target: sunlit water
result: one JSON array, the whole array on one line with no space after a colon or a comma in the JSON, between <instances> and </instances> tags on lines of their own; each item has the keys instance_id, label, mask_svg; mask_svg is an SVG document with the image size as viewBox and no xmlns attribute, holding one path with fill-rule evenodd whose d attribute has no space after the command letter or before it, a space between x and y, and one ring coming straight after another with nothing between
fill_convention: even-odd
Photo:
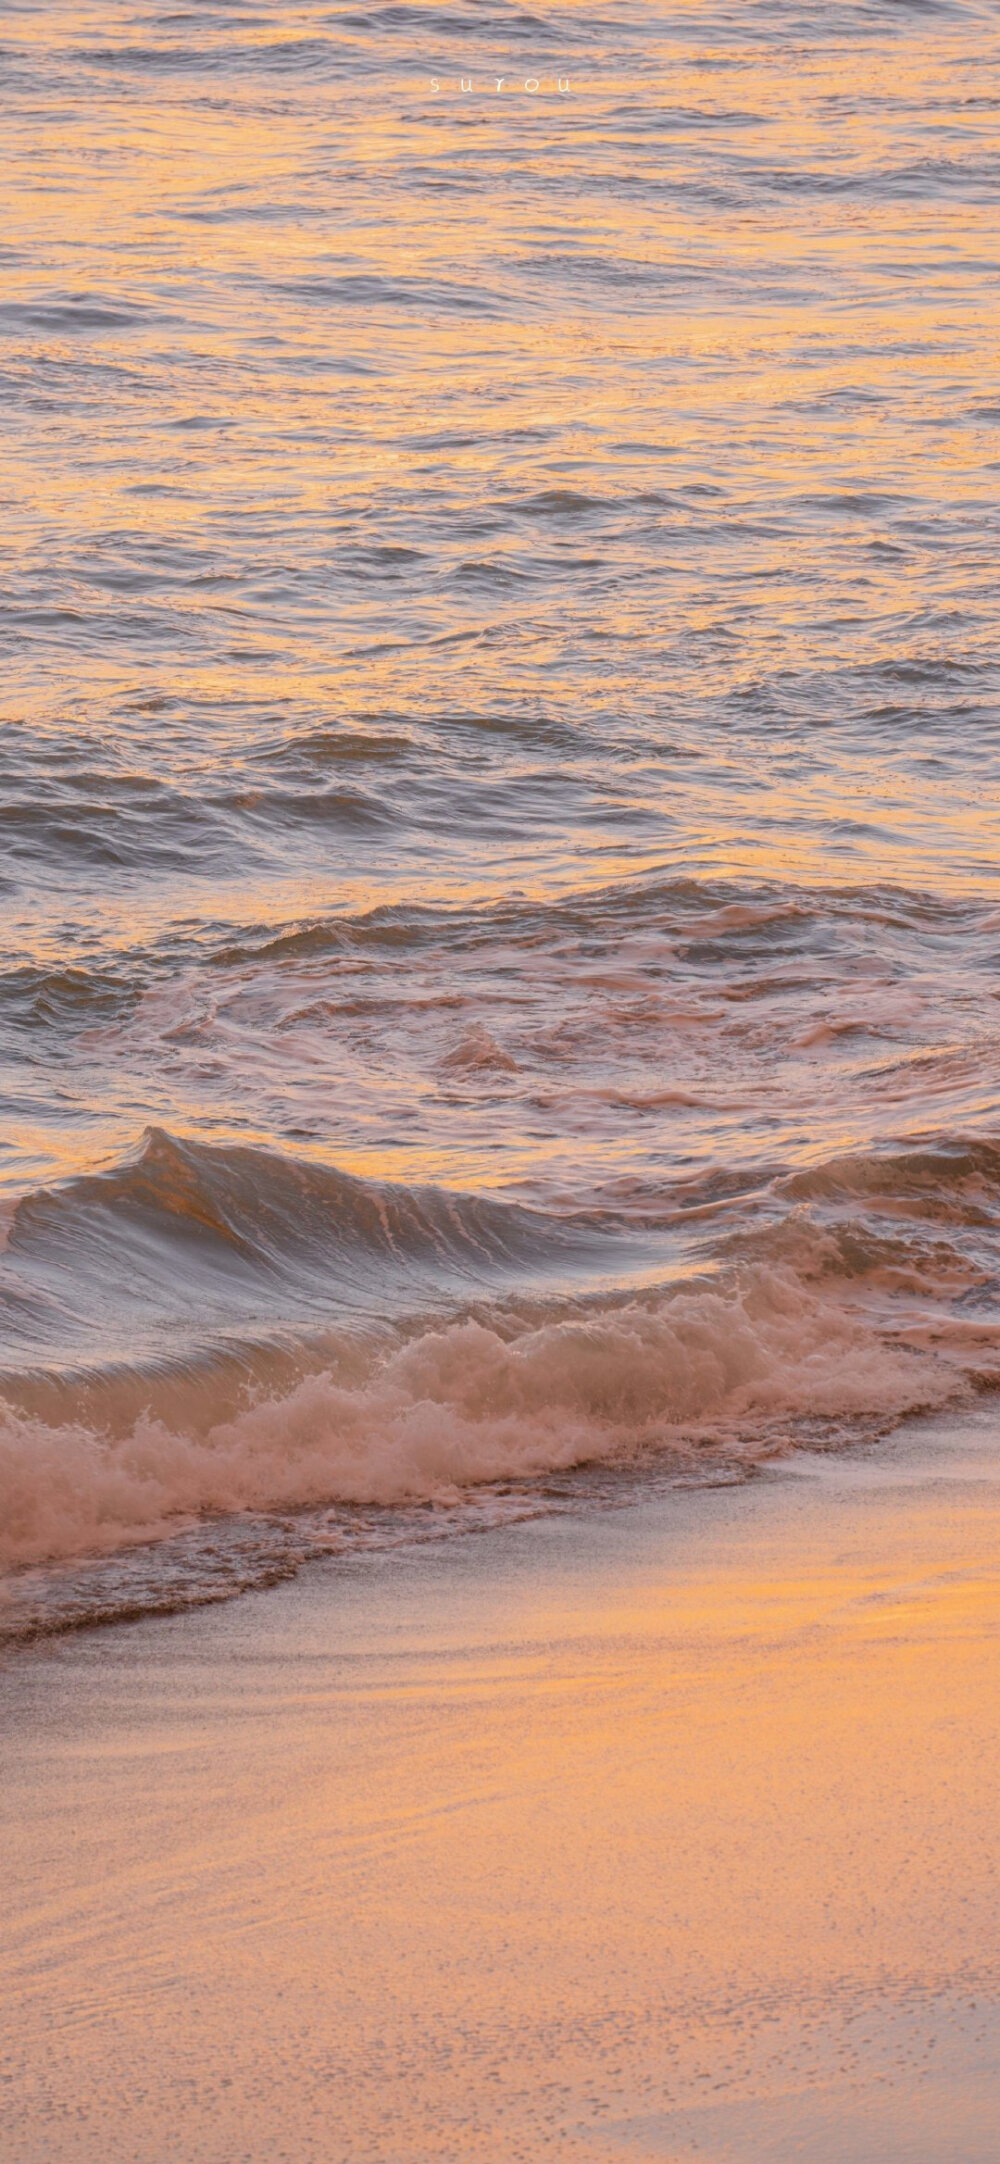
<instances>
[{"instance_id":1,"label":"sunlit water","mask_svg":"<svg viewBox=\"0 0 1000 2164\"><path fill-rule=\"evenodd\" d=\"M732 1478L800 1436L836 1443L994 1382L1000 1360L1000 884L997 880L1000 460L1000 20L982 5L579 5L73 7L50 1L8 9L0 52L6 143L0 350L3 429L3 1318L0 1539L12 1629L213 1596L345 1541L394 1539L614 1489L618 1477Z\"/></svg>"}]
</instances>

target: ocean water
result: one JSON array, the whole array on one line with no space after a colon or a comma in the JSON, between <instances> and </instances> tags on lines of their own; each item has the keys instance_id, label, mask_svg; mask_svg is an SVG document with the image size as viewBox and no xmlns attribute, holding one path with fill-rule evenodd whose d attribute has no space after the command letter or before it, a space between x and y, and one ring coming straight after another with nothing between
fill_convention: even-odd
<instances>
[{"instance_id":1,"label":"ocean water","mask_svg":"<svg viewBox=\"0 0 1000 2164\"><path fill-rule=\"evenodd\" d=\"M0 49L7 169L0 265L2 731L0 1632L18 1634L221 1597L344 1546L438 1537L522 1511L606 1506L641 1483L740 1479L800 1441L833 1449L1000 1384L1000 725L1000 16L963 0L615 2L139 6L24 0L6 10Z\"/></svg>"}]
</instances>

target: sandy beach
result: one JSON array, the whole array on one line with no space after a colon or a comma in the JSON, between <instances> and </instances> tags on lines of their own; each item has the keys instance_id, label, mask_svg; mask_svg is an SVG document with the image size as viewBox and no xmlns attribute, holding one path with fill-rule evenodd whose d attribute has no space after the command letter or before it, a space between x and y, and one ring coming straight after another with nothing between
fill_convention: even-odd
<instances>
[{"instance_id":1,"label":"sandy beach","mask_svg":"<svg viewBox=\"0 0 1000 2164\"><path fill-rule=\"evenodd\" d=\"M0 1674L6 1764L2 1804L7 1978L0 2121L7 2164L229 2164L266 2158L304 2164L421 2164L424 2159L643 2159L766 2164L986 2164L995 2157L1000 2098L998 2010L996 1636L1000 1607L1000 1456L992 1411L958 1426L937 1422L845 1459L799 1456L744 1487L689 1492L311 1568L290 1585L213 1609L73 1636L9 1655Z\"/></svg>"}]
</instances>

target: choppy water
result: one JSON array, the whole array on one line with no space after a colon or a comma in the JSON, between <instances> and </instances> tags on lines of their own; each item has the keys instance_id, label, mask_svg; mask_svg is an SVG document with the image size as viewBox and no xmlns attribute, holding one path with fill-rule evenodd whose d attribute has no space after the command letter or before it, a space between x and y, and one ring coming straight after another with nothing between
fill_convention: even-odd
<instances>
[{"instance_id":1,"label":"choppy water","mask_svg":"<svg viewBox=\"0 0 1000 2164\"><path fill-rule=\"evenodd\" d=\"M217 1596L346 1542L404 1539L613 1491L620 1478L732 1478L802 1435L835 1444L1000 1380L1000 883L997 878L1000 507L1000 20L993 6L946 4L516 5L74 6L53 0L8 9L0 45L7 167L0 303L3 858L0 1539L11 1631Z\"/></svg>"}]
</instances>

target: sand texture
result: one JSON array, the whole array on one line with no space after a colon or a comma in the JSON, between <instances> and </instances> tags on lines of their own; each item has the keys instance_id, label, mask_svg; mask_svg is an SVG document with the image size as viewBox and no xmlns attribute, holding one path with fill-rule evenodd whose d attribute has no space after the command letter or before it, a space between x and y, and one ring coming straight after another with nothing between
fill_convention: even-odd
<instances>
[{"instance_id":1,"label":"sand texture","mask_svg":"<svg viewBox=\"0 0 1000 2164\"><path fill-rule=\"evenodd\" d=\"M0 2145L7 2164L279 2164L430 2164L430 2160L700 2160L700 2164L994 2164L999 2113L997 1747L1000 1488L995 1415L954 1430L939 1425L845 1460L802 1458L742 1488L667 1496L309 1570L289 1586L200 1613L86 1634L9 1656L0 1674L6 1763L1 1804L7 1982L0 2062Z\"/></svg>"}]
</instances>

